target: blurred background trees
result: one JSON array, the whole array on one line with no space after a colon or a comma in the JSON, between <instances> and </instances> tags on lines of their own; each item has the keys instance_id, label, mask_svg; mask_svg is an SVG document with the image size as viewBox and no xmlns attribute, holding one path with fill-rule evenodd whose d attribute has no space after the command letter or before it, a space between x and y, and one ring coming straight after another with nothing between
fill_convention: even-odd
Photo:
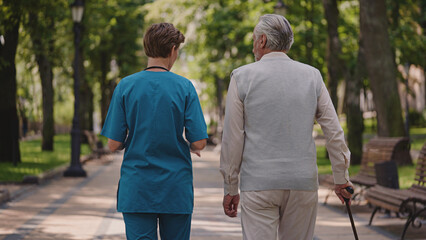
<instances>
[{"instance_id":1,"label":"blurred background trees","mask_svg":"<svg viewBox=\"0 0 426 240\"><path fill-rule=\"evenodd\" d=\"M378 136L402 136L408 134L406 124L409 116L412 123L425 127L425 82L424 77L426 41L425 33L426 17L426 2L419 0L382 0L378 1L358 0L154 0L92 0L85 3L82 44L78 47L83 60L80 68L81 94L80 125L83 130L99 132L105 118L114 88L121 78L144 69L146 62L142 47L143 32L151 23L163 21L171 22L185 34L186 40L180 51L180 58L172 70L193 80L199 92L209 129L209 134L220 140L225 98L232 70L240 66L254 61L252 51L252 31L260 16L267 13L284 14L291 24L295 35L295 41L288 55L295 60L312 65L320 70L330 92L334 105L347 129L348 143L352 153L352 163L357 164L361 158L364 126L364 119L370 119ZM74 49L71 14L69 8L71 0L50 1L46 0L0 0L0 77L2 85L0 89L0 161L19 161L19 148L18 139L29 133L42 135L42 150L53 150L53 137L55 133L69 133L73 114L72 65Z\"/></svg>"}]
</instances>

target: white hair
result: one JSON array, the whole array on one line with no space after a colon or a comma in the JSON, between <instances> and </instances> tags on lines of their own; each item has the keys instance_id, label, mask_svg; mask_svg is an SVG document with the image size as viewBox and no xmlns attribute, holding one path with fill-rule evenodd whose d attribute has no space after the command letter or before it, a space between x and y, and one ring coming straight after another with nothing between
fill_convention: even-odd
<instances>
[{"instance_id":1,"label":"white hair","mask_svg":"<svg viewBox=\"0 0 426 240\"><path fill-rule=\"evenodd\" d=\"M256 39L261 35L265 35L267 39L266 47L273 51L289 51L294 41L293 32L289 22L286 18L280 15L274 14L267 14L260 17L259 22L256 26L254 30L254 35Z\"/></svg>"}]
</instances>

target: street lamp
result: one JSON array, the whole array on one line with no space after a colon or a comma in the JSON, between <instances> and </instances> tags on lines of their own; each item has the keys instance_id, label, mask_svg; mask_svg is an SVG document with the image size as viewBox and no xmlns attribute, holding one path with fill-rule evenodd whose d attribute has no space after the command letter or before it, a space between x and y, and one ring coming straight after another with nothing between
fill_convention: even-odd
<instances>
[{"instance_id":1,"label":"street lamp","mask_svg":"<svg viewBox=\"0 0 426 240\"><path fill-rule=\"evenodd\" d=\"M84 10L84 3L81 1L76 0L71 6L72 16L73 22L78 23L80 23L82 19Z\"/></svg>"},{"instance_id":2,"label":"street lamp","mask_svg":"<svg viewBox=\"0 0 426 240\"><path fill-rule=\"evenodd\" d=\"M274 5L274 9L275 13L280 15L285 16L286 14L287 8L288 8L286 4L282 1L284 0L278 0L275 6Z\"/></svg>"},{"instance_id":3,"label":"street lamp","mask_svg":"<svg viewBox=\"0 0 426 240\"><path fill-rule=\"evenodd\" d=\"M75 98L74 107L74 114L72 123L71 138L71 163L68 169L64 172L64 176L69 177L86 177L87 175L85 171L82 167L80 160L81 131L79 125L79 114L80 76L80 54L79 49L81 38L81 21L83 16L84 8L84 0L76 0L71 6L72 16L74 24L73 28L74 34L75 55L74 60L73 66L74 74L74 94Z\"/></svg>"}]
</instances>

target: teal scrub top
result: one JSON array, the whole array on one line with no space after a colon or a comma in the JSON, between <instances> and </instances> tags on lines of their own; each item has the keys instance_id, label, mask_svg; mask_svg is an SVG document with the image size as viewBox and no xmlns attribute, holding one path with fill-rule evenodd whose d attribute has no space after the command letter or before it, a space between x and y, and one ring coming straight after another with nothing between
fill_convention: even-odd
<instances>
[{"instance_id":1,"label":"teal scrub top","mask_svg":"<svg viewBox=\"0 0 426 240\"><path fill-rule=\"evenodd\" d=\"M190 143L207 138L206 126L196 90L189 80L171 72L160 72L142 71L122 79L115 89L110 103L109 110L101 134L111 139L124 143L125 149L117 196L117 210L121 212L187 214L191 214L193 209L193 185L192 164L189 146L183 136L183 132Z\"/></svg>"}]
</instances>

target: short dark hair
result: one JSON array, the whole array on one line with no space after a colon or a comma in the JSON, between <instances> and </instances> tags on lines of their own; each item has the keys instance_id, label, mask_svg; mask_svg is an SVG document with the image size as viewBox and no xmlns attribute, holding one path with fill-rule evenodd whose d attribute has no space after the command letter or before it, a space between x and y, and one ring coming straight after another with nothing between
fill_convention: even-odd
<instances>
[{"instance_id":1,"label":"short dark hair","mask_svg":"<svg viewBox=\"0 0 426 240\"><path fill-rule=\"evenodd\" d=\"M179 48L180 44L184 42L185 38L183 34L170 23L157 23L159 24L154 24L149 27L146 32L143 41L145 54L150 57L154 58L159 57L165 58L169 56L173 47Z\"/></svg>"}]
</instances>

